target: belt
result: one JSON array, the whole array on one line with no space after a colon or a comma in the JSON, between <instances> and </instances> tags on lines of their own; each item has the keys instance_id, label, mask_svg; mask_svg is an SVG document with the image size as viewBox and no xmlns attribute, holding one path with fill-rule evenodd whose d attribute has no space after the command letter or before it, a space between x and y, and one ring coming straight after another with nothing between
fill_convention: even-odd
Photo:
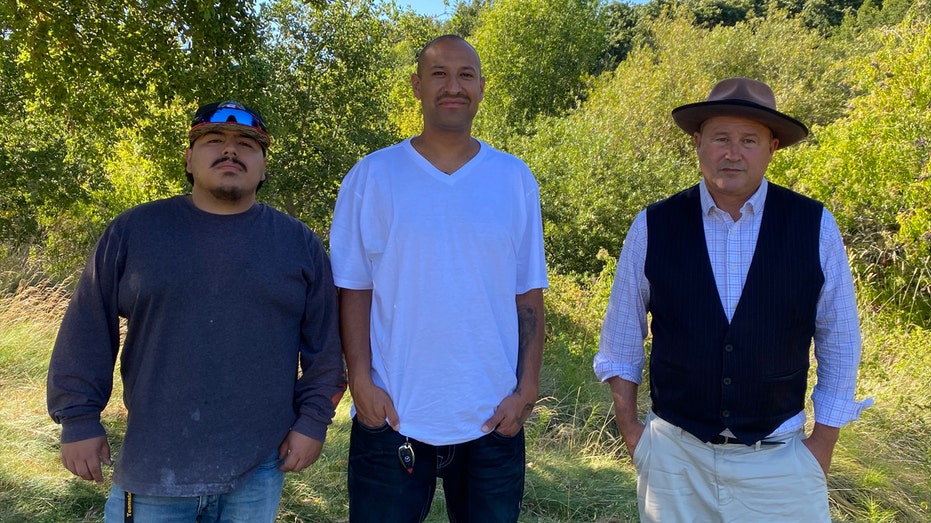
<instances>
[{"instance_id":1,"label":"belt","mask_svg":"<svg viewBox=\"0 0 931 523\"><path fill-rule=\"evenodd\" d=\"M731 437L718 434L707 442L714 445L733 444L739 444L749 446L754 446L752 445L747 445L738 440L736 437ZM757 442L757 444L764 445L779 445L786 443L783 441L772 441L762 440Z\"/></svg>"}]
</instances>

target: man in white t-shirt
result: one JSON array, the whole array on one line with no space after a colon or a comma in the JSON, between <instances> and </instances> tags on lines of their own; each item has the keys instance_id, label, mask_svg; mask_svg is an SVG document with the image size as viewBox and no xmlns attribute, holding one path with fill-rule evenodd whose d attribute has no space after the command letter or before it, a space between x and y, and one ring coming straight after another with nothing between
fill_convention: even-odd
<instances>
[{"instance_id":1,"label":"man in white t-shirt","mask_svg":"<svg viewBox=\"0 0 931 523\"><path fill-rule=\"evenodd\" d=\"M544 338L543 289L548 285L544 256L538 184L524 162L471 137L471 125L483 96L485 82L476 50L459 36L445 35L427 44L418 57L417 72L411 78L414 95L421 101L424 125L422 134L370 154L353 167L342 183L334 214L330 246L335 281L340 290L341 328L353 402L353 421L348 469L350 522L382 522L423 521L432 503L437 477L441 477L450 521L516 522L523 493L525 462L523 426L537 399Z\"/></svg>"}]
</instances>

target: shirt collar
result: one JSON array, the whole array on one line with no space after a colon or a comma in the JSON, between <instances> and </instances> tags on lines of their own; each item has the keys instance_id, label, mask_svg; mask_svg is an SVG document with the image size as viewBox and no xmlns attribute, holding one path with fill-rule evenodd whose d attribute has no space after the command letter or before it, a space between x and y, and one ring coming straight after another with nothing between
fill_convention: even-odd
<instances>
[{"instance_id":1,"label":"shirt collar","mask_svg":"<svg viewBox=\"0 0 931 523\"><path fill-rule=\"evenodd\" d=\"M764 206L768 188L768 180L764 177L759 188L747 201L742 208L742 212L755 214L762 213ZM704 178L702 178L699 183L700 199L703 215L708 216L717 207L706 186Z\"/></svg>"}]
</instances>

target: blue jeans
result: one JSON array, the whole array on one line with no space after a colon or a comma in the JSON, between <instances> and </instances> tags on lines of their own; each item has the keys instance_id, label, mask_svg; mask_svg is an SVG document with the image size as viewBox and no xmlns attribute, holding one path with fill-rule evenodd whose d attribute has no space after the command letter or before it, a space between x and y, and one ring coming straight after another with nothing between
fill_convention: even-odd
<instances>
[{"instance_id":1,"label":"blue jeans","mask_svg":"<svg viewBox=\"0 0 931 523\"><path fill-rule=\"evenodd\" d=\"M506 437L494 432L475 440L455 445L434 446L410 439L416 458L412 474L402 467L397 450L407 439L386 425L376 429L365 427L353 418L348 465L349 523L397 523L422 522L429 513L436 487L436 477L442 478L448 519L453 523L501 523L517 521L523 494L525 471L525 447L523 430L513 437Z\"/></svg>"},{"instance_id":2,"label":"blue jeans","mask_svg":"<svg viewBox=\"0 0 931 523\"><path fill-rule=\"evenodd\" d=\"M187 497L148 496L134 494L132 499L133 523L205 523L209 522L224 523L273 523L276 517L284 480L284 473L278 469L281 463L276 452L260 465L249 480L238 489L224 494ZM124 523L125 492L114 485L111 490L105 509L105 523Z\"/></svg>"}]
</instances>

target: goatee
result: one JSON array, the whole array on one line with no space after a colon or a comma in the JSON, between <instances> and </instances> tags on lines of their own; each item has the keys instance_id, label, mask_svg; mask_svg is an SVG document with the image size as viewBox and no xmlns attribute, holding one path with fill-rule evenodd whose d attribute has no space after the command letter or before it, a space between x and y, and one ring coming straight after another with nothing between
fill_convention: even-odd
<instances>
[{"instance_id":1,"label":"goatee","mask_svg":"<svg viewBox=\"0 0 931 523\"><path fill-rule=\"evenodd\" d=\"M215 199L232 202L239 202L243 197L243 191L237 187L220 187L209 190Z\"/></svg>"}]
</instances>

